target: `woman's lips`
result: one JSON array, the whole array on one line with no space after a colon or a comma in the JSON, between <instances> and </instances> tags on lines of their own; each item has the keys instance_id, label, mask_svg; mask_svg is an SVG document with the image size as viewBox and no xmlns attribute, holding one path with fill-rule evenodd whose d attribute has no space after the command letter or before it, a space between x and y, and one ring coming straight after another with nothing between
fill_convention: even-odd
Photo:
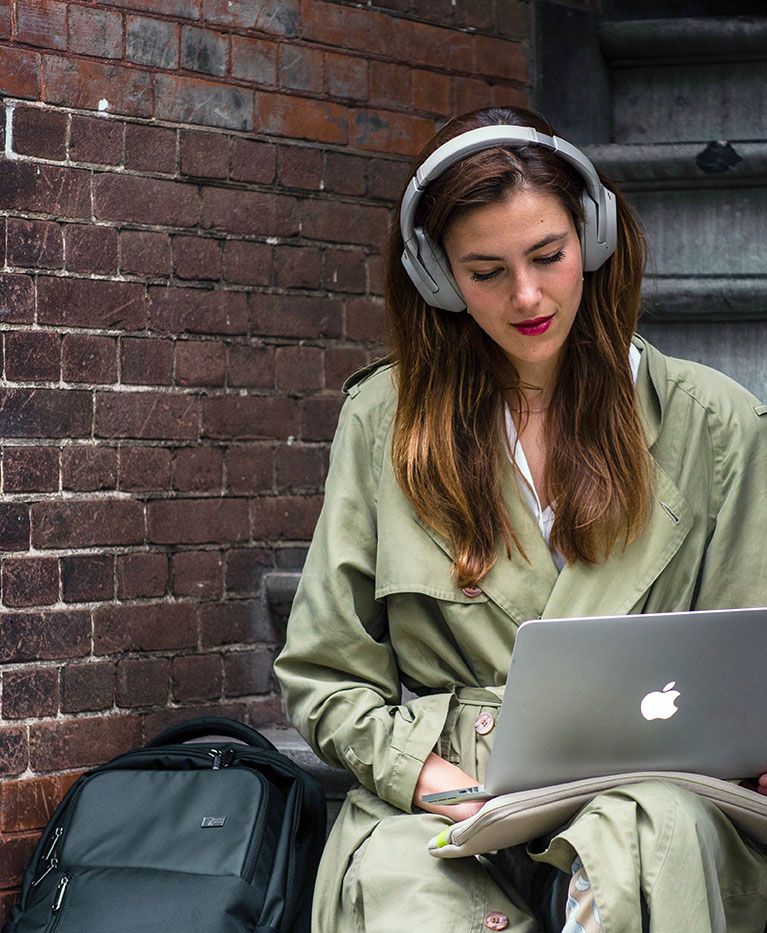
<instances>
[{"instance_id":1,"label":"woman's lips","mask_svg":"<svg viewBox=\"0 0 767 933\"><path fill-rule=\"evenodd\" d=\"M534 336L544 333L548 328L554 316L553 314L549 316L535 318L524 321L518 324L512 324L521 334L528 336Z\"/></svg>"}]
</instances>

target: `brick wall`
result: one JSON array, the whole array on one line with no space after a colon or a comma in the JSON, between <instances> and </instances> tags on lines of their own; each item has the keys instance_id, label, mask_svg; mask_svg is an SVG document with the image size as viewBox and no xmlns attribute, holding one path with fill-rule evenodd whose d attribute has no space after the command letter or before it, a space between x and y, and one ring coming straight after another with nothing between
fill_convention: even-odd
<instances>
[{"instance_id":1,"label":"brick wall","mask_svg":"<svg viewBox=\"0 0 767 933\"><path fill-rule=\"evenodd\" d=\"M381 247L406 160L447 115L477 106L526 100L528 4L515 0L389 0L372 6L326 0L0 0L0 85L5 113L0 121L0 319L2 323L0 567L0 921L13 900L23 866L53 806L81 771L141 742L172 721L203 713L227 714L258 726L279 721L281 710L270 668L278 640L261 593L265 571L299 568L320 507L324 472L345 376L382 352Z\"/></svg>"}]
</instances>

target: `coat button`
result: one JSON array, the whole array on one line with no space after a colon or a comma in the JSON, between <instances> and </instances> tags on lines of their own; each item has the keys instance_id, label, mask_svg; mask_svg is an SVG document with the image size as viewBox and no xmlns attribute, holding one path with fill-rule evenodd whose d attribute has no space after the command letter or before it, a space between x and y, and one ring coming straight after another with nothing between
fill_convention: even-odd
<instances>
[{"instance_id":1,"label":"coat button","mask_svg":"<svg viewBox=\"0 0 767 933\"><path fill-rule=\"evenodd\" d=\"M495 724L494 717L489 713L483 713L475 720L474 725L475 732L480 735L485 735L492 731Z\"/></svg>"},{"instance_id":2,"label":"coat button","mask_svg":"<svg viewBox=\"0 0 767 933\"><path fill-rule=\"evenodd\" d=\"M463 592L466 596L471 597L476 597L480 595L482 591L479 587L473 586L468 586L463 588Z\"/></svg>"},{"instance_id":3,"label":"coat button","mask_svg":"<svg viewBox=\"0 0 767 933\"><path fill-rule=\"evenodd\" d=\"M484 919L484 923L487 928L494 931L502 931L507 929L509 925L509 919L504 913L497 911L492 911L487 913Z\"/></svg>"}]
</instances>

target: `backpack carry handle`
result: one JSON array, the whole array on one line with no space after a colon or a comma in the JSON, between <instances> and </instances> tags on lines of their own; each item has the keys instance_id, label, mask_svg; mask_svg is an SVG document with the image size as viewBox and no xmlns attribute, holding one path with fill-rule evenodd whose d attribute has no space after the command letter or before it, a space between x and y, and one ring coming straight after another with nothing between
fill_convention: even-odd
<instances>
[{"instance_id":1,"label":"backpack carry handle","mask_svg":"<svg viewBox=\"0 0 767 933\"><path fill-rule=\"evenodd\" d=\"M249 746L273 751L277 751L271 742L254 729L234 720L221 717L199 717L170 727L145 744L146 749L192 742L210 736L212 741L219 741L229 739L245 743Z\"/></svg>"}]
</instances>

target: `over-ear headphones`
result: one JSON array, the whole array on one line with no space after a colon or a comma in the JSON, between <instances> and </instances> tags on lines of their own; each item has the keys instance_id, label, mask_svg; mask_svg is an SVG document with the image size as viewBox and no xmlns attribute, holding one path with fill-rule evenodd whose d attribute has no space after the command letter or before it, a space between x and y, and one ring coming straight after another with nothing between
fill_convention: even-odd
<instances>
[{"instance_id":1,"label":"over-ear headphones","mask_svg":"<svg viewBox=\"0 0 767 933\"><path fill-rule=\"evenodd\" d=\"M617 225L615 195L602 184L592 163L579 149L561 138L540 133L535 128L512 125L493 125L468 131L453 138L435 150L417 170L403 196L400 212L400 224L404 247L401 261L408 275L420 294L429 305L455 312L465 311L466 304L453 277L447 257L441 247L430 239L422 227L414 227L415 213L421 197L428 184L444 173L450 166L481 150L503 146L523 145L531 143L543 146L560 156L581 175L585 186L581 196L584 213L584 224L579 232L584 271L595 271L615 252L617 238Z\"/></svg>"}]
</instances>

